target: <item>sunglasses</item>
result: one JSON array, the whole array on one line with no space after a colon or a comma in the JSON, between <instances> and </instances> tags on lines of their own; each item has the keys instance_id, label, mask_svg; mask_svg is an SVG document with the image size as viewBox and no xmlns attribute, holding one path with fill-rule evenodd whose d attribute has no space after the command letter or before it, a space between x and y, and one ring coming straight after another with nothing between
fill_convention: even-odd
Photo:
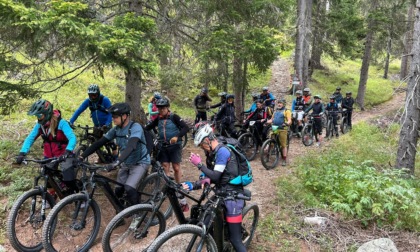
<instances>
[{"instance_id":1,"label":"sunglasses","mask_svg":"<svg viewBox=\"0 0 420 252\"><path fill-rule=\"evenodd\" d=\"M89 94L89 97L94 98L98 97L98 94Z\"/></svg>"}]
</instances>

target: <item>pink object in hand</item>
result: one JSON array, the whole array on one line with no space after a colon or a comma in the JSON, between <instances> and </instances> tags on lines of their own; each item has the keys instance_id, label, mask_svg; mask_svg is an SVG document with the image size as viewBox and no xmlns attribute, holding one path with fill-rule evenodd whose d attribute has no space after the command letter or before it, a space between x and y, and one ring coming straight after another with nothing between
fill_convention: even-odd
<instances>
[{"instance_id":1,"label":"pink object in hand","mask_svg":"<svg viewBox=\"0 0 420 252\"><path fill-rule=\"evenodd\" d=\"M192 153L191 153L190 157L190 161L193 165L197 166L200 162L201 164L201 158L198 154Z\"/></svg>"}]
</instances>

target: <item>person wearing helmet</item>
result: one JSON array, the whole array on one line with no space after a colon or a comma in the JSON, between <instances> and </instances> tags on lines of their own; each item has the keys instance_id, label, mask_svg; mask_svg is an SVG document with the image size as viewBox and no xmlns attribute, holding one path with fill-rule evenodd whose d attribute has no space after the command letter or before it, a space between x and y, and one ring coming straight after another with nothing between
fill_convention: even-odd
<instances>
[{"instance_id":1,"label":"person wearing helmet","mask_svg":"<svg viewBox=\"0 0 420 252\"><path fill-rule=\"evenodd\" d=\"M305 110L305 113L308 113L311 109L312 111L312 115L314 118L314 133L317 140L316 146L320 146L322 142L322 118L321 118L325 111L324 105L321 101L321 96L319 95L315 95L314 98L314 103Z\"/></svg>"},{"instance_id":2,"label":"person wearing helmet","mask_svg":"<svg viewBox=\"0 0 420 252\"><path fill-rule=\"evenodd\" d=\"M310 88L306 87L308 88L304 88L303 91L304 108L305 109L309 107L313 103L313 99L310 92Z\"/></svg>"},{"instance_id":3,"label":"person wearing helmet","mask_svg":"<svg viewBox=\"0 0 420 252\"><path fill-rule=\"evenodd\" d=\"M338 118L339 107L336 102L336 96L332 95L331 97L330 95L330 101L326 106L326 111L328 111L328 113L331 113L333 120L334 129L336 137L338 138L339 135L338 130L337 120Z\"/></svg>"},{"instance_id":4,"label":"person wearing helmet","mask_svg":"<svg viewBox=\"0 0 420 252\"><path fill-rule=\"evenodd\" d=\"M293 101L291 110L292 110L292 118L298 121L298 127L297 132L292 132L300 137L301 135L301 131L303 127L302 122L304 114L305 104L305 102L302 96L302 90L297 90L295 93L296 97Z\"/></svg>"},{"instance_id":5,"label":"person wearing helmet","mask_svg":"<svg viewBox=\"0 0 420 252\"><path fill-rule=\"evenodd\" d=\"M108 142L116 140L116 144L120 150L120 154L116 160L116 161L111 164L106 165L106 170L110 171L120 166L117 177L117 182L124 184L124 187L117 186L115 189L115 194L120 198L125 192L128 200L131 205L139 204L140 200L137 190L137 188L141 180L146 174L148 168L151 162L150 156L147 149L145 136L143 128L139 123L132 121L130 117L131 111L129 104L125 103L116 103L107 109L112 116L113 123L115 126L108 131L104 136L90 146L80 155L79 159L83 160L93 153Z\"/></svg>"},{"instance_id":6,"label":"person wearing helmet","mask_svg":"<svg viewBox=\"0 0 420 252\"><path fill-rule=\"evenodd\" d=\"M149 120L152 121L157 118L159 113L156 104L157 100L161 99L162 97L160 93L158 92L154 92L153 96L150 98L148 106Z\"/></svg>"},{"instance_id":7,"label":"person wearing helmet","mask_svg":"<svg viewBox=\"0 0 420 252\"><path fill-rule=\"evenodd\" d=\"M255 126L254 135L257 140L257 150L259 150L259 147L263 145L262 144L266 137L263 133L264 123L268 122L267 121L267 116L266 111L264 107L264 103L262 99L257 99L256 102L257 106L256 110L250 113L248 117L244 120L242 128L244 131L248 128L250 121L255 121Z\"/></svg>"},{"instance_id":8,"label":"person wearing helmet","mask_svg":"<svg viewBox=\"0 0 420 252\"><path fill-rule=\"evenodd\" d=\"M253 102L250 108L242 113L247 114L248 114L255 111L257 109L257 105L256 101L260 99L260 94L256 93L253 93L251 94Z\"/></svg>"},{"instance_id":9,"label":"person wearing helmet","mask_svg":"<svg viewBox=\"0 0 420 252\"><path fill-rule=\"evenodd\" d=\"M210 108L219 108L226 102L226 98L227 94L226 92L221 92L219 93L218 94L219 98L220 96L220 102L210 106Z\"/></svg>"},{"instance_id":10,"label":"person wearing helmet","mask_svg":"<svg viewBox=\"0 0 420 252\"><path fill-rule=\"evenodd\" d=\"M94 126L98 128L102 128L102 130L94 132L98 137L102 136L103 132L110 128L112 121L111 114L106 111L111 106L111 102L108 97L101 94L99 86L96 84L92 84L88 87L87 91L89 98L85 99L69 120L72 126L82 112L83 113L87 108L89 108Z\"/></svg>"},{"instance_id":11,"label":"person wearing helmet","mask_svg":"<svg viewBox=\"0 0 420 252\"><path fill-rule=\"evenodd\" d=\"M282 166L286 166L287 160L287 141L288 127L291 125L292 121L291 111L286 108L286 99L282 98L276 101L278 105L275 112L274 113L273 117L269 120L268 119L267 123L277 127L277 133L276 133L280 143L281 152L282 160Z\"/></svg>"},{"instance_id":12,"label":"person wearing helmet","mask_svg":"<svg viewBox=\"0 0 420 252\"><path fill-rule=\"evenodd\" d=\"M228 94L226 98L227 98L227 102L224 104L216 115L215 120L217 121L221 121L221 132L224 132L225 129L229 135L234 138L237 138L237 133L234 127L234 123L236 119L235 115L234 96L233 94Z\"/></svg>"},{"instance_id":13,"label":"person wearing helmet","mask_svg":"<svg viewBox=\"0 0 420 252\"><path fill-rule=\"evenodd\" d=\"M335 93L334 91L333 96L335 96L335 102L336 102L338 107L341 108L341 105L343 97L341 93L341 87L337 87Z\"/></svg>"},{"instance_id":14,"label":"person wearing helmet","mask_svg":"<svg viewBox=\"0 0 420 252\"><path fill-rule=\"evenodd\" d=\"M342 101L342 107L343 109L347 109L347 123L350 130L352 127L352 122L351 120L353 108L354 103L354 99L352 97L352 92L346 92L346 96Z\"/></svg>"},{"instance_id":15,"label":"person wearing helmet","mask_svg":"<svg viewBox=\"0 0 420 252\"><path fill-rule=\"evenodd\" d=\"M195 123L195 124L199 122L200 120L207 121L207 112L206 112L209 106L208 107L208 102L211 102L212 100L208 95L208 89L206 88L202 88L200 94L195 97L194 102L194 106L196 114Z\"/></svg>"},{"instance_id":16,"label":"person wearing helmet","mask_svg":"<svg viewBox=\"0 0 420 252\"><path fill-rule=\"evenodd\" d=\"M265 106L266 106L274 108L275 102L275 96L271 93L269 92L268 87L263 87L262 92L260 95L259 99L262 99L264 102Z\"/></svg>"},{"instance_id":17,"label":"person wearing helmet","mask_svg":"<svg viewBox=\"0 0 420 252\"><path fill-rule=\"evenodd\" d=\"M185 190L201 189L203 183L214 183L216 188L216 193L220 192L229 195L235 192L240 195L245 193L242 185L233 185L228 182L231 180L231 174L236 174L238 164L237 163L236 156L224 145L216 138L211 127L208 124L201 127L197 132L194 139L195 146L199 146L205 153L207 157L206 164L202 163L200 155L195 153L191 153L189 160L195 166L205 175L205 178L193 183L188 181L182 184ZM227 224L230 242L236 251L247 251L242 241L242 235L241 231L242 221L242 211L245 202L241 199L229 199L224 199L225 213L225 220Z\"/></svg>"},{"instance_id":18,"label":"person wearing helmet","mask_svg":"<svg viewBox=\"0 0 420 252\"><path fill-rule=\"evenodd\" d=\"M63 171L63 181L69 189L68 193L72 193L78 191L75 181L76 175L74 169L70 169L73 165L74 157L73 151L76 145L77 139L72 129L67 121L61 118L61 113L59 110L53 109L53 104L44 99L40 99L32 105L27 114L32 115L37 117L37 122L29 134L24 141L19 154L16 160L16 164L21 164L35 141L40 137L43 139L43 154L44 158L50 158L59 157L62 162L61 167ZM49 188L48 192L55 196L54 190Z\"/></svg>"}]
</instances>

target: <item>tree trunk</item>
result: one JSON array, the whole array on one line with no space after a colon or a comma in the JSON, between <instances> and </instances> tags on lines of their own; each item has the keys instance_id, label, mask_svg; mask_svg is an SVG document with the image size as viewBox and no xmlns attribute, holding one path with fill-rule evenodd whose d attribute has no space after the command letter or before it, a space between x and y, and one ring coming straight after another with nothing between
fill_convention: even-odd
<instances>
[{"instance_id":1,"label":"tree trunk","mask_svg":"<svg viewBox=\"0 0 420 252\"><path fill-rule=\"evenodd\" d=\"M305 20L306 6L305 1L307 0L298 0L298 5L297 14L298 18L296 28L297 33L296 36L296 40L295 57L294 64L295 72L300 80L303 80L303 55L304 51L305 35L306 25Z\"/></svg>"},{"instance_id":2,"label":"tree trunk","mask_svg":"<svg viewBox=\"0 0 420 252\"><path fill-rule=\"evenodd\" d=\"M310 44L311 45L312 23L312 6L313 0L307 0L306 3L306 7L305 16L306 22L305 37L304 42L303 63L303 67L302 71L303 79L301 79L303 84L303 88L308 86L309 76L309 64L311 52Z\"/></svg>"},{"instance_id":3,"label":"tree trunk","mask_svg":"<svg viewBox=\"0 0 420 252\"><path fill-rule=\"evenodd\" d=\"M397 151L396 168L400 169L403 168L407 168L411 174L414 174L415 168L415 160L417 149L417 143L419 135L420 107L419 108L420 98L419 99L420 92L419 83L420 73L418 67L420 63L420 0L417 0L416 5L415 21L414 26L413 47L411 52L413 56L409 74L409 80L407 90L405 106L405 110L402 117L402 127L400 133L399 146Z\"/></svg>"},{"instance_id":4,"label":"tree trunk","mask_svg":"<svg viewBox=\"0 0 420 252\"><path fill-rule=\"evenodd\" d=\"M368 78L368 74L370 62L372 46L373 42L374 30L375 23L373 19L369 17L368 23L368 27L367 32L368 30L365 40L365 47L360 76L358 91L356 99L356 103L360 106L361 110L364 110L364 103L366 88L366 86ZM374 11L377 7L377 0L373 0L371 3L371 10L370 12Z\"/></svg>"},{"instance_id":5,"label":"tree trunk","mask_svg":"<svg viewBox=\"0 0 420 252\"><path fill-rule=\"evenodd\" d=\"M391 51L392 41L391 34L389 34L389 36L387 44L387 52L386 57L384 70L384 74L383 78L386 79L388 79L389 64ZM391 32L392 30L392 25L390 30Z\"/></svg>"},{"instance_id":6,"label":"tree trunk","mask_svg":"<svg viewBox=\"0 0 420 252\"><path fill-rule=\"evenodd\" d=\"M238 56L234 56L233 63L233 89L235 97L235 115L238 117L244 109L243 108L244 101L243 100L243 92L244 88L243 81L243 68L242 70L243 60Z\"/></svg>"},{"instance_id":7,"label":"tree trunk","mask_svg":"<svg viewBox=\"0 0 420 252\"><path fill-rule=\"evenodd\" d=\"M402 57L401 62L400 80L404 80L407 77L408 71L410 64L411 56L408 55L411 51L413 44L413 25L414 7L414 3L409 5L408 10L407 26L406 33L404 37L404 53Z\"/></svg>"},{"instance_id":8,"label":"tree trunk","mask_svg":"<svg viewBox=\"0 0 420 252\"><path fill-rule=\"evenodd\" d=\"M317 0L315 4L316 4L316 9L315 16L311 19L314 23L313 27L314 27L313 33L312 48L312 52L310 62L309 77L311 77L314 69L322 69L321 61L321 57L323 52L323 38L325 35L324 31L320 28L325 21L326 5L325 0Z\"/></svg>"},{"instance_id":9,"label":"tree trunk","mask_svg":"<svg viewBox=\"0 0 420 252\"><path fill-rule=\"evenodd\" d=\"M131 109L131 119L146 124L147 120L145 113L141 105L141 93L142 91L141 86L141 82L142 78L140 69L130 68L125 71L126 85L125 101L130 105Z\"/></svg>"}]
</instances>

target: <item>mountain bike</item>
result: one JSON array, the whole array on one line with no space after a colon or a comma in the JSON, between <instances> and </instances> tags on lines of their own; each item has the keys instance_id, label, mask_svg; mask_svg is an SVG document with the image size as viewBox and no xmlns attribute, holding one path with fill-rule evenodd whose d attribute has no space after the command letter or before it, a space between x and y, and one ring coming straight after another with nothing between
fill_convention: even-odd
<instances>
[{"instance_id":1,"label":"mountain bike","mask_svg":"<svg viewBox=\"0 0 420 252\"><path fill-rule=\"evenodd\" d=\"M306 146L311 146L314 142L314 138L317 142L318 140L318 132L315 132L315 122L314 118L318 118L322 116L321 115L315 114L311 114L310 116L309 114L308 120L303 129L302 130L302 143Z\"/></svg>"},{"instance_id":2,"label":"mountain bike","mask_svg":"<svg viewBox=\"0 0 420 252\"><path fill-rule=\"evenodd\" d=\"M205 186L204 192L208 195L210 191L214 191L214 195L210 197L204 206L198 206L194 212L195 225L191 224L182 224L169 229L157 237L153 243L147 248L147 252L192 251L232 251L233 247L228 239L228 233L224 215L224 209L222 205L225 200L235 200L237 199L250 200L250 196L244 195L236 192L222 193L218 192L215 187ZM259 209L257 205L252 204L244 207L242 212L243 216L242 229L242 241L246 248L249 246L252 240L259 218Z\"/></svg>"},{"instance_id":3,"label":"mountain bike","mask_svg":"<svg viewBox=\"0 0 420 252\"><path fill-rule=\"evenodd\" d=\"M256 121L250 121L249 124L249 132L243 133L238 139L239 143L240 143L248 161L250 161L254 159L257 153L258 149L258 142L257 137L261 139L263 139L261 135L258 131L256 127Z\"/></svg>"},{"instance_id":4,"label":"mountain bike","mask_svg":"<svg viewBox=\"0 0 420 252\"><path fill-rule=\"evenodd\" d=\"M326 111L327 113L327 119L326 136L329 141L333 136L335 129L334 123L333 120L333 115L337 115L338 113L338 111Z\"/></svg>"},{"instance_id":5,"label":"mountain bike","mask_svg":"<svg viewBox=\"0 0 420 252\"><path fill-rule=\"evenodd\" d=\"M57 204L48 215L43 226L42 233L42 243L46 251L87 251L91 246L95 240L98 234L101 222L101 214L99 206L95 199L96 191L98 187L103 189L104 194L117 213L126 208L129 204L124 192L123 196L117 196L111 186L112 185L118 186L124 188L124 184L118 182L109 178L98 174L97 172L105 168L102 166L91 165L88 163L78 163L82 173L83 190L79 193L66 197ZM152 198L159 190L160 180L158 176L153 173L142 180L137 188L140 198L140 202L146 202Z\"/></svg>"},{"instance_id":6,"label":"mountain bike","mask_svg":"<svg viewBox=\"0 0 420 252\"><path fill-rule=\"evenodd\" d=\"M97 141L100 137L97 132L103 132L102 127L97 127L81 126L79 125L72 128L79 128L83 130L83 134L80 138L79 145L75 150L76 157L80 156L91 144ZM114 150L118 151L116 145L113 141L109 141L101 148L95 151L98 156L100 162L104 164L111 163L114 161L113 149ZM118 152L114 155L118 157Z\"/></svg>"},{"instance_id":7,"label":"mountain bike","mask_svg":"<svg viewBox=\"0 0 420 252\"><path fill-rule=\"evenodd\" d=\"M261 148L260 155L260 159L262 164L267 170L272 169L277 166L278 163L282 154L281 147L279 139L279 135L280 131L279 127L273 125L272 128L272 132L270 138L266 140L263 144ZM287 132L287 151L289 150L290 140L292 133L290 129L288 129Z\"/></svg>"},{"instance_id":8,"label":"mountain bike","mask_svg":"<svg viewBox=\"0 0 420 252\"><path fill-rule=\"evenodd\" d=\"M346 108L343 108L341 112L342 116L340 125L340 129L343 134L346 134L347 133L349 129L348 124L348 112Z\"/></svg>"},{"instance_id":9,"label":"mountain bike","mask_svg":"<svg viewBox=\"0 0 420 252\"><path fill-rule=\"evenodd\" d=\"M41 236L41 229L45 219L50 210L55 204L55 198L47 191L47 187L54 189L57 197L61 199L70 194L67 187L62 180L62 172L57 169L59 162L58 158L51 158L42 160L30 159L25 159L23 163L33 162L39 164L39 175L34 178L34 185L32 189L22 194L14 203L10 211L7 222L7 235L10 242L14 249L18 251L39 251L42 249Z\"/></svg>"}]
</instances>

